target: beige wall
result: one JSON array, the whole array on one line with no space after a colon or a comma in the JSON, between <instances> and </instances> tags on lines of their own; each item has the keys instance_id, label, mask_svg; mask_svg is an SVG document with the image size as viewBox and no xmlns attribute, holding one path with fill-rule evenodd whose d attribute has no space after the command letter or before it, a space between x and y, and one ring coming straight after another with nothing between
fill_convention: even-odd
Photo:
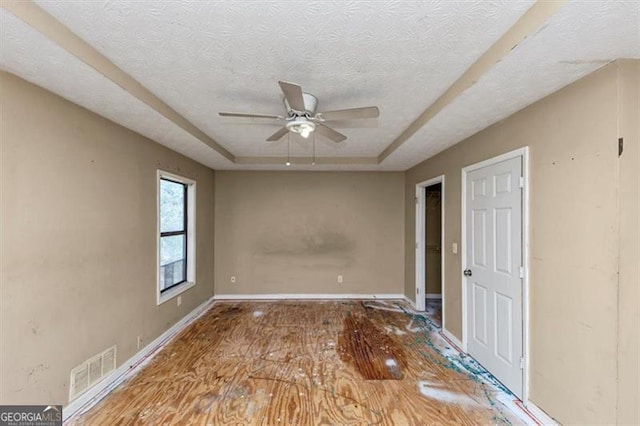
<instances>
[{"instance_id":1,"label":"beige wall","mask_svg":"<svg viewBox=\"0 0 640 426\"><path fill-rule=\"evenodd\" d=\"M137 337L148 343L213 294L214 172L143 137L10 74L0 73L1 127L1 281L1 404L63 404L67 402L70 369L113 344L117 344L118 365L137 352ZM172 300L160 306L156 304L156 173L158 167L197 180L197 285L185 293L180 307Z\"/></svg>"},{"instance_id":2,"label":"beige wall","mask_svg":"<svg viewBox=\"0 0 640 426\"><path fill-rule=\"evenodd\" d=\"M246 172L216 171L216 246L215 294L332 294L356 294L403 293L403 259L404 253L403 224L404 177L401 173L259 172ZM345 281L341 284L337 283L337 275L343 275ZM230 276L237 276L236 284L230 283Z\"/></svg>"},{"instance_id":3,"label":"beige wall","mask_svg":"<svg viewBox=\"0 0 640 426\"><path fill-rule=\"evenodd\" d=\"M405 252L412 253L414 241L415 211L412 207L415 184L441 174L446 176L445 282L446 328L456 336L462 338L461 273L461 256L452 254L451 243L461 243L461 168L523 146L530 147L530 366L530 400L563 423L610 423L616 421L617 306L618 230L617 188L618 176L617 135L617 64L611 64L407 171L405 194ZM409 298L415 294L414 257L407 255L405 259L405 293ZM637 184L637 151L629 147L629 163L634 164ZM633 239L637 243L637 226Z\"/></svg>"},{"instance_id":4,"label":"beige wall","mask_svg":"<svg viewBox=\"0 0 640 426\"><path fill-rule=\"evenodd\" d=\"M620 237L619 248L620 252L618 308L618 345L619 349L618 366L618 414L617 423L622 424L640 424L639 403L640 399L639 380L640 293L639 250L639 180L640 152L638 148L640 141L640 61L620 61L618 69L618 107L619 111L618 136L624 138L624 151L619 160L620 186L619 192L620 218Z\"/></svg>"}]
</instances>

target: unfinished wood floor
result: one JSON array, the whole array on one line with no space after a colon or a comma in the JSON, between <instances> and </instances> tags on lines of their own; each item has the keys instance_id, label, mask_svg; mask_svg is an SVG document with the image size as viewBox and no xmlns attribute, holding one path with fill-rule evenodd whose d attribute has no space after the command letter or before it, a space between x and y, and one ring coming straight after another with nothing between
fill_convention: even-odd
<instances>
[{"instance_id":1,"label":"unfinished wood floor","mask_svg":"<svg viewBox=\"0 0 640 426\"><path fill-rule=\"evenodd\" d=\"M235 424L278 425L354 425L499 424L520 424L523 419L508 407L513 397L493 383L478 366L448 347L429 318L411 313L403 302L309 301L280 301L276 302L216 302L212 308L157 354L140 373L121 385L88 412L71 420L69 424L175 424L212 425Z\"/></svg>"}]
</instances>

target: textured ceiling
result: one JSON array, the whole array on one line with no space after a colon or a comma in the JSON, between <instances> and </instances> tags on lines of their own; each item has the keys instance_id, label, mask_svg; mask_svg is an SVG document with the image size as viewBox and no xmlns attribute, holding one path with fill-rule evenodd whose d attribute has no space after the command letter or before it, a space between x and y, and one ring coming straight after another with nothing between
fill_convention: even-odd
<instances>
[{"instance_id":1,"label":"textured ceiling","mask_svg":"<svg viewBox=\"0 0 640 426\"><path fill-rule=\"evenodd\" d=\"M38 4L201 129L238 156L259 156L282 155L282 147L263 141L278 128L255 121L218 117L218 111L247 111L282 114L284 110L277 80L294 81L319 98L321 110L378 105L382 111L375 128L343 129L349 140L340 144L317 142L317 155L376 156L518 19L533 2L529 1L354 2L334 1L305 2L295 6L291 1L215 2L91 2L37 1ZM300 154L301 144L292 144L293 154Z\"/></svg>"},{"instance_id":2,"label":"textured ceiling","mask_svg":"<svg viewBox=\"0 0 640 426\"><path fill-rule=\"evenodd\" d=\"M236 156L282 156L287 154L287 142L268 143L263 140L278 128L261 120L220 118L217 111L242 111L281 114L284 110L276 80L295 81L320 98L319 111L378 104L382 117L364 121L365 128L353 128L354 122L336 126L349 137L345 143L333 144L317 138L316 155L376 157L434 101L528 9L534 1L428 2L353 2L325 1L296 3L286 0L253 2L41 1L35 2ZM379 165L292 166L296 169L335 170L404 170L618 57L639 57L638 2L573 2L563 7L548 23L487 72L477 84L463 93ZM0 11L2 30L1 67L216 169L284 169L283 165L235 165L5 10ZM311 155L310 142L291 139L291 155Z\"/></svg>"},{"instance_id":3,"label":"textured ceiling","mask_svg":"<svg viewBox=\"0 0 640 426\"><path fill-rule=\"evenodd\" d=\"M544 28L525 40L508 56L493 67L473 86L462 94L388 158L384 163L389 167L399 166L410 167L518 111L618 58L640 58L640 1L621 1L601 2L570 2L551 17Z\"/></svg>"},{"instance_id":4,"label":"textured ceiling","mask_svg":"<svg viewBox=\"0 0 640 426\"><path fill-rule=\"evenodd\" d=\"M212 168L220 167L228 163L221 155L168 120L92 68L85 64L5 10L0 8L0 26L2 30L2 41L0 51L0 68L17 75L31 82L47 89L71 101L139 133L191 158L195 158L200 162Z\"/></svg>"}]
</instances>

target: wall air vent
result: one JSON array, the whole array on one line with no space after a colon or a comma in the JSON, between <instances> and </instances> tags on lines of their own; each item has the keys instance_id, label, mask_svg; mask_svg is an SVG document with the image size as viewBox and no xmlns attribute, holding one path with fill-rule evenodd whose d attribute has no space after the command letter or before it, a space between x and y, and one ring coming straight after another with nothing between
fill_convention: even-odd
<instances>
[{"instance_id":1,"label":"wall air vent","mask_svg":"<svg viewBox=\"0 0 640 426\"><path fill-rule=\"evenodd\" d=\"M70 381L70 385L69 402L75 399L94 385L100 381L110 373L116 369L116 347L115 345L90 358L71 370Z\"/></svg>"}]
</instances>

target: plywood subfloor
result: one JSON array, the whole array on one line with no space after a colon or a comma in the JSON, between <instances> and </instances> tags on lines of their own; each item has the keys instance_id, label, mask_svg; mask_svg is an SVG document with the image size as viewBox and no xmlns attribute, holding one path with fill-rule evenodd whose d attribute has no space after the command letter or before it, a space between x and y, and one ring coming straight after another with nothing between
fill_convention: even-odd
<instances>
[{"instance_id":1,"label":"plywood subfloor","mask_svg":"<svg viewBox=\"0 0 640 426\"><path fill-rule=\"evenodd\" d=\"M172 424L215 425L231 424L272 425L357 425L496 424L519 424L524 421L513 409L513 398L480 367L451 348L440 336L434 323L427 317L415 315L401 302L314 301L272 301L268 302L219 302L156 355L140 373L121 385L88 412L71 420L70 424Z\"/></svg>"}]
</instances>

